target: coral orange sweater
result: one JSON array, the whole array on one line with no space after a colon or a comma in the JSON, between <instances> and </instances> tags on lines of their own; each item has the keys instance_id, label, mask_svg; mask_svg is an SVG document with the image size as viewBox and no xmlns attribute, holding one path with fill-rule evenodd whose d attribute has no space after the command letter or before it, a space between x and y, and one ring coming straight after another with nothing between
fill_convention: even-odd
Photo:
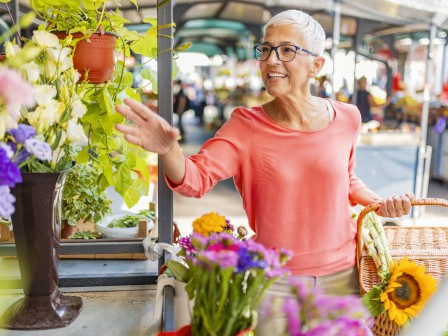
<instances>
[{"instance_id":1,"label":"coral orange sweater","mask_svg":"<svg viewBox=\"0 0 448 336\"><path fill-rule=\"evenodd\" d=\"M180 185L174 186L166 179L171 189L185 196L200 197L212 189L218 181L232 177L242 198L251 228L256 232L256 241L270 247L290 249L295 255L288 265L293 275L320 276L330 274L349 268L355 264L356 226L350 217L351 196L366 185L354 175L356 144L360 129L360 112L355 106L334 101L330 101L335 111L334 121L324 129L313 131L302 131L289 129L273 121L259 105L249 109L240 107L235 109L230 118L213 137L205 143L198 154L188 157L186 161L186 171L184 179Z\"/></svg>"}]
</instances>

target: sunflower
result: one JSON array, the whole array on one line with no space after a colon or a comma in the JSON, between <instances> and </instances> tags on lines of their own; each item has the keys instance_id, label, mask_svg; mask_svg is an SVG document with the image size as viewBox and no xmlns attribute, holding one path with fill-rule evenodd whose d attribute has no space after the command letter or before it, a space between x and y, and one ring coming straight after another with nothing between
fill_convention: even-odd
<instances>
[{"instance_id":1,"label":"sunflower","mask_svg":"<svg viewBox=\"0 0 448 336\"><path fill-rule=\"evenodd\" d=\"M380 298L383 303L391 321L395 321L400 327L409 319L415 316L422 308L428 299L436 289L436 280L430 275L425 273L425 266L420 266L413 262L409 262L407 256L399 262L395 262L391 264L391 275L388 283Z\"/></svg>"}]
</instances>

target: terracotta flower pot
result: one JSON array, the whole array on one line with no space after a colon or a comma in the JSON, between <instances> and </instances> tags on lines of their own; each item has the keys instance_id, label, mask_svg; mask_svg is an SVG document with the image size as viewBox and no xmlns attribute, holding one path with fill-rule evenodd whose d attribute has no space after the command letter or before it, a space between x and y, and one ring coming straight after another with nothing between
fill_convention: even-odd
<instances>
[{"instance_id":1,"label":"terracotta flower pot","mask_svg":"<svg viewBox=\"0 0 448 336\"><path fill-rule=\"evenodd\" d=\"M82 39L77 42L73 58L74 67L81 75L79 83L80 82L84 81L87 71L87 81L93 84L97 84L106 82L110 80L113 74L115 62L115 57L114 53L116 44L117 36L116 34L108 32L96 32L87 39ZM68 35L63 32L56 32L55 34L62 40ZM79 33L72 34L74 39L78 39L83 38L83 34Z\"/></svg>"}]
</instances>

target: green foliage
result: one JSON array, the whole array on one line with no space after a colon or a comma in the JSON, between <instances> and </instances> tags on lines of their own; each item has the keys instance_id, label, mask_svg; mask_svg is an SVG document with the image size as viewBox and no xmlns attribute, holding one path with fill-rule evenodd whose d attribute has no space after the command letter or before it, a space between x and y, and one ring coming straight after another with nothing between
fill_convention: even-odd
<instances>
[{"instance_id":1,"label":"green foliage","mask_svg":"<svg viewBox=\"0 0 448 336\"><path fill-rule=\"evenodd\" d=\"M141 210L138 214L134 215L126 215L115 219L108 224L107 227L112 228L129 228L138 226L140 220L144 219L151 220L155 220L155 216L154 211L150 210Z\"/></svg>"},{"instance_id":2,"label":"green foliage","mask_svg":"<svg viewBox=\"0 0 448 336\"><path fill-rule=\"evenodd\" d=\"M176 280L184 283L188 283L191 279L191 275L189 269L186 265L180 263L172 260L168 260L167 263L168 270L170 271Z\"/></svg>"},{"instance_id":3,"label":"green foliage","mask_svg":"<svg viewBox=\"0 0 448 336\"><path fill-rule=\"evenodd\" d=\"M62 205L62 219L68 222L69 225L75 225L80 218L86 221L98 222L107 214L111 214L111 201L104 190L101 190L98 181L100 173L96 168L89 164L78 164L73 169L68 172L64 186Z\"/></svg>"},{"instance_id":4,"label":"green foliage","mask_svg":"<svg viewBox=\"0 0 448 336\"><path fill-rule=\"evenodd\" d=\"M79 231L74 234L69 236L68 238L71 239L85 239L85 240L101 238L101 234L95 231Z\"/></svg>"},{"instance_id":5,"label":"green foliage","mask_svg":"<svg viewBox=\"0 0 448 336\"><path fill-rule=\"evenodd\" d=\"M373 317L375 317L379 315L383 312L384 312L384 306L382 302L380 300L380 296L382 292L382 287L376 286L365 295L362 298L362 302L367 309Z\"/></svg>"},{"instance_id":6,"label":"green foliage","mask_svg":"<svg viewBox=\"0 0 448 336\"><path fill-rule=\"evenodd\" d=\"M123 98L130 98L141 102L141 88L132 88L133 82L133 74L126 69L122 60L118 60L115 64L113 79L103 84L96 85L85 83L78 85L78 93L87 109L87 113L82 117L81 122L88 139L88 146L75 157L78 164L90 162L99 173L98 182L102 191L111 185L122 196L127 206L131 207L137 203L141 196L147 196L149 188L149 180L147 168L148 162L148 153L134 146L129 145L120 133L115 130L115 124L124 122L124 118L119 114L115 112L115 106L122 104ZM112 32L118 35L116 50L119 55L130 56L131 52L135 55L145 56L152 60L157 58L157 36L159 27L155 18L146 18L142 21L150 24L148 30L142 33L132 30L128 30L125 25L130 22L123 18L119 9L122 1L118 0L106 9L107 0L31 0L30 4L40 18L45 21L38 29L50 31L63 31L70 34L81 33L87 38L101 28L107 32ZM147 75L145 70L145 78L153 81L153 88L157 87L157 74L153 72ZM74 47L79 39L69 37L65 41ZM131 1L138 9L137 0Z\"/></svg>"}]
</instances>

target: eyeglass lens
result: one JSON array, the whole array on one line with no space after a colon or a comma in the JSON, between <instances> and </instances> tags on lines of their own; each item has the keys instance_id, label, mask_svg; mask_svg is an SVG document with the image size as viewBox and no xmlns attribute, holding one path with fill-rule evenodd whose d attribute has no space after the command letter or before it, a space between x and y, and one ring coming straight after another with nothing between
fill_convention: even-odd
<instances>
[{"instance_id":1,"label":"eyeglass lens","mask_svg":"<svg viewBox=\"0 0 448 336\"><path fill-rule=\"evenodd\" d=\"M288 62L293 60L296 54L296 47L291 45L283 45L274 47L267 45L260 45L256 47L255 54L256 59L260 61L264 61L269 58L273 50L275 50L277 56L281 61Z\"/></svg>"}]
</instances>

